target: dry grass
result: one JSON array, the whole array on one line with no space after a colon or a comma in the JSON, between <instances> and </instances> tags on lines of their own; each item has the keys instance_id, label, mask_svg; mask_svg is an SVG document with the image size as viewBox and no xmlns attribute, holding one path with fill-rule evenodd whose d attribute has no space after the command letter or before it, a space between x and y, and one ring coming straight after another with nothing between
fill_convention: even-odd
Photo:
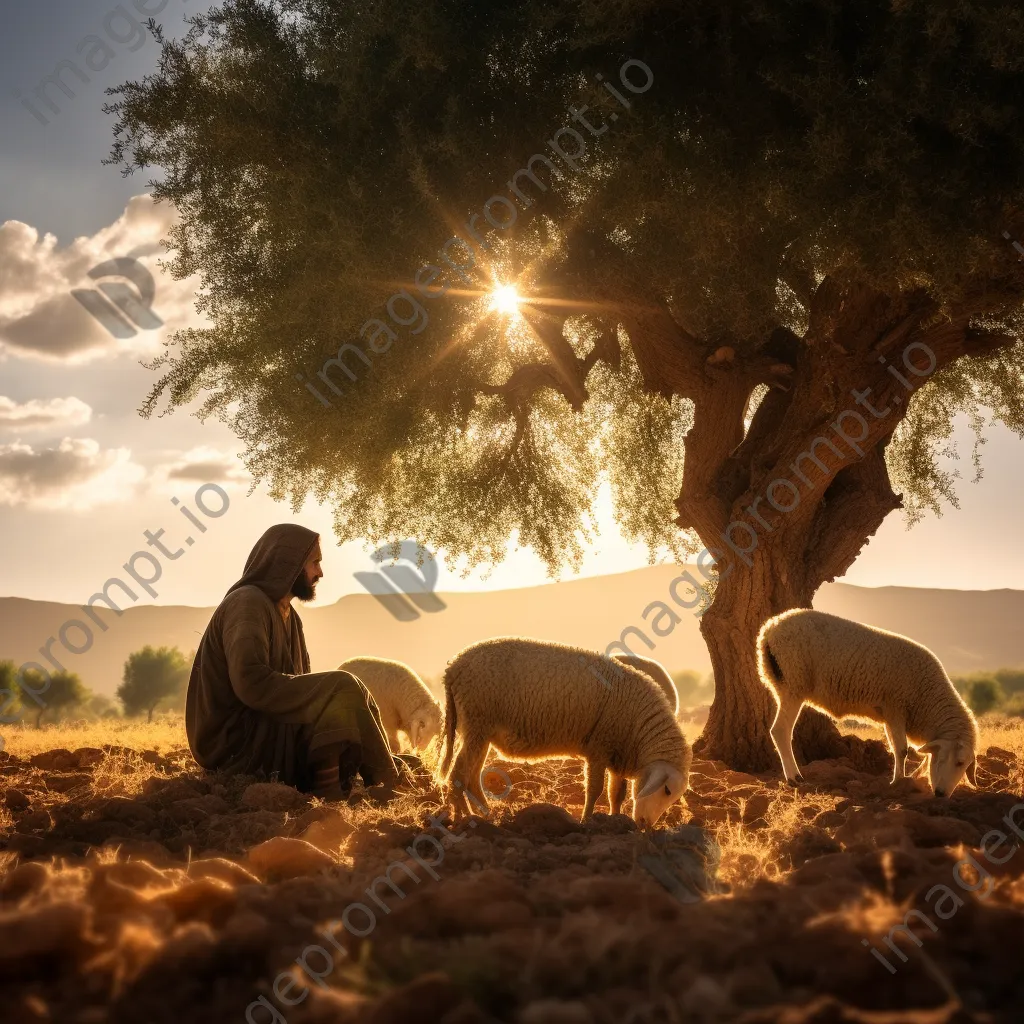
<instances>
[{"instance_id":1,"label":"dry grass","mask_svg":"<svg viewBox=\"0 0 1024 1024\"><path fill-rule=\"evenodd\" d=\"M4 749L17 757L27 757L56 748L104 747L108 745L167 753L187 746L183 714L158 716L151 724L144 719L103 719L91 721L44 724L40 730L23 723L5 726L3 730Z\"/></svg>"}]
</instances>

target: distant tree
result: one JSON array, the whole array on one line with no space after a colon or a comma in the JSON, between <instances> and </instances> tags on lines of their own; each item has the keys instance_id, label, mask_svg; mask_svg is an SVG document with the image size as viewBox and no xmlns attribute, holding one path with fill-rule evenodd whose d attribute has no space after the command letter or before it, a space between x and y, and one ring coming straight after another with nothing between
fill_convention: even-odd
<instances>
[{"instance_id":1,"label":"distant tree","mask_svg":"<svg viewBox=\"0 0 1024 1024\"><path fill-rule=\"evenodd\" d=\"M696 670L688 669L677 672L672 676L679 696L679 706L683 708L710 702L714 694L713 677L706 678Z\"/></svg>"},{"instance_id":2,"label":"distant tree","mask_svg":"<svg viewBox=\"0 0 1024 1024\"><path fill-rule=\"evenodd\" d=\"M147 712L147 721L151 722L154 709L162 702L174 701L183 692L189 669L188 664L178 647L155 649L148 645L139 651L132 653L125 662L123 680L116 694L124 706L126 715L132 716Z\"/></svg>"},{"instance_id":3,"label":"distant tree","mask_svg":"<svg viewBox=\"0 0 1024 1024\"><path fill-rule=\"evenodd\" d=\"M87 703L86 710L92 715L98 718L104 717L108 711L113 712L114 717L118 716L119 712L111 698L104 695L93 695Z\"/></svg>"},{"instance_id":4,"label":"distant tree","mask_svg":"<svg viewBox=\"0 0 1024 1024\"><path fill-rule=\"evenodd\" d=\"M17 714L21 704L21 693L17 683L15 662L7 660L8 661L0 661L0 717L0 722L11 719Z\"/></svg>"},{"instance_id":5,"label":"distant tree","mask_svg":"<svg viewBox=\"0 0 1024 1024\"><path fill-rule=\"evenodd\" d=\"M993 673L993 677L1007 696L1024 691L1024 669L1016 669L1002 668Z\"/></svg>"},{"instance_id":6,"label":"distant tree","mask_svg":"<svg viewBox=\"0 0 1024 1024\"><path fill-rule=\"evenodd\" d=\"M35 713L35 726L40 729L43 717L49 710L56 719L70 709L84 705L92 696L91 692L81 681L77 674L62 670L52 673L47 683L42 673L34 670L27 670L22 677L24 684L38 695L38 700L21 687L20 705L23 709Z\"/></svg>"},{"instance_id":7,"label":"distant tree","mask_svg":"<svg viewBox=\"0 0 1024 1024\"><path fill-rule=\"evenodd\" d=\"M967 693L966 698L969 705L976 714L983 714L994 709L1002 703L1004 695L999 684L994 678L982 676L973 680Z\"/></svg>"}]
</instances>

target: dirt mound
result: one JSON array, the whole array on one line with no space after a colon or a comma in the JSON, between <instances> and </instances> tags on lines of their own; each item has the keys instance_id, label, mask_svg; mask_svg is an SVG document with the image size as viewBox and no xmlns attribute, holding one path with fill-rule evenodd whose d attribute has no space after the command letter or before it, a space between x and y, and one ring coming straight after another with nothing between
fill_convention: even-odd
<instances>
[{"instance_id":1,"label":"dirt mound","mask_svg":"<svg viewBox=\"0 0 1024 1024\"><path fill-rule=\"evenodd\" d=\"M6 993L5 1020L23 1022L198 1022L402 1024L418 1020L450 1024L615 1024L623 1022L733 1021L795 1023L917 1021L921 1024L1015 1020L1024 990L1017 962L1024 925L1024 804L1012 789L1024 769L1013 752L992 747L979 759L978 788L936 800L915 780L889 786L887 765L863 742L848 757L806 765L804 785L790 788L774 774L748 775L716 762L695 760L687 802L672 809L654 832L640 832L629 817L599 813L584 826L578 820L584 797L580 763L498 764L513 786L489 817L453 818L431 795L405 797L387 807L328 805L265 779L204 774L180 750L164 754L116 747L48 751L24 760L0 753L0 974Z\"/></svg>"}]
</instances>

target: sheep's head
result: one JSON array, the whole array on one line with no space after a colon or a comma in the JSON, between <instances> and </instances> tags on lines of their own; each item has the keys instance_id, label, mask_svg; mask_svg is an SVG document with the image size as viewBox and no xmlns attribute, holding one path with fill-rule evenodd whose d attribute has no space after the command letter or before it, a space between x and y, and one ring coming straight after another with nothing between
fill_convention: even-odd
<instances>
[{"instance_id":1,"label":"sheep's head","mask_svg":"<svg viewBox=\"0 0 1024 1024\"><path fill-rule=\"evenodd\" d=\"M634 820L640 825L653 826L666 810L684 795L688 785L688 778L686 773L665 761L655 761L646 767L637 783L637 789L634 802Z\"/></svg>"},{"instance_id":2,"label":"sheep's head","mask_svg":"<svg viewBox=\"0 0 1024 1024\"><path fill-rule=\"evenodd\" d=\"M425 749L440 732L440 714L437 708L427 708L418 710L413 715L410 727L409 738L414 749L421 750Z\"/></svg>"},{"instance_id":3,"label":"sheep's head","mask_svg":"<svg viewBox=\"0 0 1024 1024\"><path fill-rule=\"evenodd\" d=\"M966 775L971 786L976 784L975 774L976 766L974 746L968 740L938 739L927 743L919 749L920 753L929 755L929 778L934 794L938 797L949 796Z\"/></svg>"}]
</instances>

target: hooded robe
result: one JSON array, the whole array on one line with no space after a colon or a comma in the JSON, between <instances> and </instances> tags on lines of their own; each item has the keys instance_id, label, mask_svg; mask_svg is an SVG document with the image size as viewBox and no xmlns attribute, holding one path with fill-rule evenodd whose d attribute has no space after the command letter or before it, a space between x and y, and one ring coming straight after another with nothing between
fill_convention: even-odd
<instances>
[{"instance_id":1,"label":"hooded robe","mask_svg":"<svg viewBox=\"0 0 1024 1024\"><path fill-rule=\"evenodd\" d=\"M268 529L250 552L242 578L229 589L203 635L192 668L186 699L186 730L192 755L203 768L244 774L275 773L278 781L303 788L311 787L311 763L338 752L357 753L358 768L366 784L394 781L398 775L371 695L356 677L344 671L311 672L301 621L293 608L286 624L276 603L290 591L320 535L295 524L280 524Z\"/></svg>"}]
</instances>

